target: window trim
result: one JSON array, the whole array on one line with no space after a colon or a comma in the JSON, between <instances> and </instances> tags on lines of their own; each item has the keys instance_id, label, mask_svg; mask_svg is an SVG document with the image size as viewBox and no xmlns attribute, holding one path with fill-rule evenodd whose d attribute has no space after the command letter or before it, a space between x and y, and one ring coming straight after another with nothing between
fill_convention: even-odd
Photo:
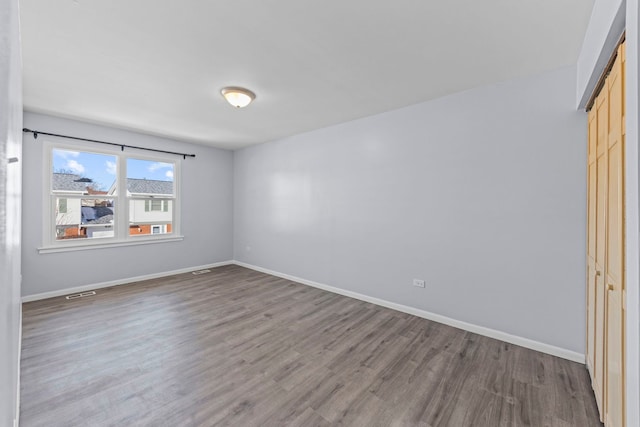
<instances>
[{"instance_id":1,"label":"window trim","mask_svg":"<svg viewBox=\"0 0 640 427\"><path fill-rule=\"evenodd\" d=\"M70 142L60 143L47 138L43 142L43 187L42 191L43 203L43 209L42 246L38 248L38 253L48 253L110 247L116 247L154 243L161 243L184 240L180 232L181 219L180 211L181 206L180 187L181 181L181 160L174 156L157 153L150 155L129 150L124 152L117 147L94 147L87 144ZM56 225L56 198L62 198L70 192L52 191L53 161L53 149L85 152L115 156L117 165L116 185L117 190L115 195L104 196L114 200L115 206L114 236L91 239L79 239L57 240L55 235ZM128 192L126 184L127 176L126 166L128 158L148 161L169 163L173 164L173 191L173 199L171 233L142 235L129 235L129 228L130 204L139 197L132 197ZM87 197L96 197L91 195Z\"/></svg>"},{"instance_id":2,"label":"window trim","mask_svg":"<svg viewBox=\"0 0 640 427\"><path fill-rule=\"evenodd\" d=\"M138 238L123 242L115 242L111 241L100 244L93 244L89 245L85 244L73 244L76 242L72 242L67 246L45 246L37 248L39 254L57 253L97 249L121 247L134 246L150 244L164 243L182 241L184 240L184 236L166 237L166 234L154 235L157 236L165 236L150 239ZM107 240L102 238L96 240Z\"/></svg>"}]
</instances>

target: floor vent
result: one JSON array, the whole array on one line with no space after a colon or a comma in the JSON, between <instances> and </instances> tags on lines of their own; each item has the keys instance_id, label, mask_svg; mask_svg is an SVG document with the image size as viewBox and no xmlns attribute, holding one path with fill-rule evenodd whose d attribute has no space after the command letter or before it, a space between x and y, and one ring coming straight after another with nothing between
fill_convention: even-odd
<instances>
[{"instance_id":1,"label":"floor vent","mask_svg":"<svg viewBox=\"0 0 640 427\"><path fill-rule=\"evenodd\" d=\"M96 292L94 291L86 291L88 292L83 292L75 294L68 295L65 297L68 301L69 300L86 297L96 295Z\"/></svg>"},{"instance_id":2,"label":"floor vent","mask_svg":"<svg viewBox=\"0 0 640 427\"><path fill-rule=\"evenodd\" d=\"M194 271L191 273L194 275L199 275L211 272L211 270L207 269L202 269L204 270L200 270Z\"/></svg>"}]
</instances>

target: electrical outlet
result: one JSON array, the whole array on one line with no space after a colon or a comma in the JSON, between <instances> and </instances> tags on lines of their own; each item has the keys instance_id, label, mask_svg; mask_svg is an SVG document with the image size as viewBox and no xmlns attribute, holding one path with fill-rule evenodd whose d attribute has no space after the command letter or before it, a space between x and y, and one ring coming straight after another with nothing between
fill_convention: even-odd
<instances>
[{"instance_id":1,"label":"electrical outlet","mask_svg":"<svg viewBox=\"0 0 640 427\"><path fill-rule=\"evenodd\" d=\"M413 279L413 285L417 287L425 288L425 281L423 280L417 279Z\"/></svg>"}]
</instances>

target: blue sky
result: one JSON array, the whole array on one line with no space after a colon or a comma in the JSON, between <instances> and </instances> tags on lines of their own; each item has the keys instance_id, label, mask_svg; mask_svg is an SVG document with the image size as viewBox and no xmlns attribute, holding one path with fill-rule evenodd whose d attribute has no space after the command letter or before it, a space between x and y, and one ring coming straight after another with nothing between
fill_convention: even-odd
<instances>
[{"instance_id":1,"label":"blue sky","mask_svg":"<svg viewBox=\"0 0 640 427\"><path fill-rule=\"evenodd\" d=\"M117 167L117 156L110 155L55 149L53 151L53 168L54 172L59 172L63 171L77 174L82 177L91 178L97 185L97 189L108 190L115 180ZM159 162L132 158L128 158L126 164L128 178L134 178L167 181L173 181L174 165L170 163Z\"/></svg>"}]
</instances>

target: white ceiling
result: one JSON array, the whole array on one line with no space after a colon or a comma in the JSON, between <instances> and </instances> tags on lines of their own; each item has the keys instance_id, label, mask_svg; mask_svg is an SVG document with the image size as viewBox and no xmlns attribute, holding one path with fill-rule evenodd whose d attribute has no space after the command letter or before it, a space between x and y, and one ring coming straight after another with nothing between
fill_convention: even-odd
<instances>
[{"instance_id":1,"label":"white ceiling","mask_svg":"<svg viewBox=\"0 0 640 427\"><path fill-rule=\"evenodd\" d=\"M21 0L25 109L131 129L224 148L238 148L402 107L470 88L566 66L576 63L594 0L328 0L320 1L286 0ZM258 94L255 102L245 109L235 110L219 95L220 88L231 85L244 86Z\"/></svg>"}]
</instances>

